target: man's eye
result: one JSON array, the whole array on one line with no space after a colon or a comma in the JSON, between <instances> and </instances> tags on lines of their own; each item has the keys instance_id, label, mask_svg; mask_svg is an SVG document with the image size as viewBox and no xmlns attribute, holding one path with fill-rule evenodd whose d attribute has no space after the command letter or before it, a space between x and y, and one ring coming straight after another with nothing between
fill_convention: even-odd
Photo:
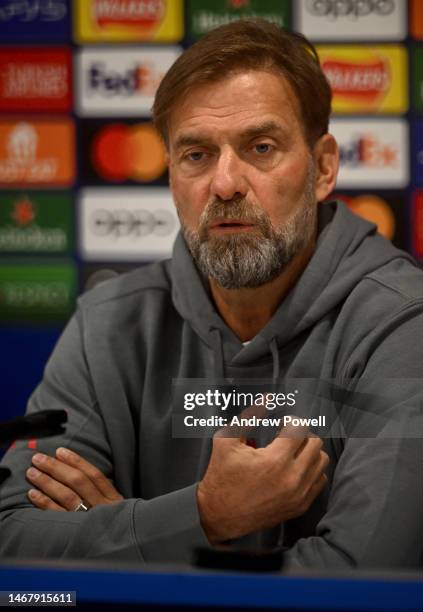
<instances>
[{"instance_id":1,"label":"man's eye","mask_svg":"<svg viewBox=\"0 0 423 612\"><path fill-rule=\"evenodd\" d=\"M195 151L187 154L186 157L189 161L194 161L194 162L203 160L204 154L204 153L200 151Z\"/></svg>"},{"instance_id":2,"label":"man's eye","mask_svg":"<svg viewBox=\"0 0 423 612\"><path fill-rule=\"evenodd\" d=\"M255 145L254 144L254 148L257 153L263 154L267 153L271 151L271 145L267 143L259 143Z\"/></svg>"}]
</instances>

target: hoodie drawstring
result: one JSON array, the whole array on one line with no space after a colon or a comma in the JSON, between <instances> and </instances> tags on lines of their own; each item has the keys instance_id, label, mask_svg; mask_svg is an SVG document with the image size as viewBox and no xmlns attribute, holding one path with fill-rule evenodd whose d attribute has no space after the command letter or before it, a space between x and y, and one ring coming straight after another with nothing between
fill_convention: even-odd
<instances>
[{"instance_id":1,"label":"hoodie drawstring","mask_svg":"<svg viewBox=\"0 0 423 612\"><path fill-rule=\"evenodd\" d=\"M276 383L279 377L280 371L280 367L279 352L276 337L273 337L269 345L273 360L273 368L272 377L273 383Z\"/></svg>"},{"instance_id":2,"label":"hoodie drawstring","mask_svg":"<svg viewBox=\"0 0 423 612\"><path fill-rule=\"evenodd\" d=\"M213 354L213 375L215 379L223 379L225 376L224 360L223 345L221 333L218 328L211 328L210 331L213 336L214 341Z\"/></svg>"}]
</instances>

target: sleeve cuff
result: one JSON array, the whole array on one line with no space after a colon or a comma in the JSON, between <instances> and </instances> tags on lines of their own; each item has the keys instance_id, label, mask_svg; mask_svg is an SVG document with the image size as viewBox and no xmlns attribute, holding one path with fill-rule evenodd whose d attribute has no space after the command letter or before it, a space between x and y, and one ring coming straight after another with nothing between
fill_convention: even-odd
<instances>
[{"instance_id":1,"label":"sleeve cuff","mask_svg":"<svg viewBox=\"0 0 423 612\"><path fill-rule=\"evenodd\" d=\"M196 497L197 483L184 488L149 500L138 499L134 507L134 530L142 555L146 562L182 562L187 563L191 562L193 549L198 546L209 546L209 542L201 526Z\"/></svg>"}]
</instances>

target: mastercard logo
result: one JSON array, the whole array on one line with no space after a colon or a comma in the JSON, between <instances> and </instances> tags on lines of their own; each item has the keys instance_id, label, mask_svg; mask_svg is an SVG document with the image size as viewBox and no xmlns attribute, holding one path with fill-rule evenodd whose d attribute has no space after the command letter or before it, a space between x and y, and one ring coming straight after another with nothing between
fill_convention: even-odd
<instances>
[{"instance_id":1,"label":"mastercard logo","mask_svg":"<svg viewBox=\"0 0 423 612\"><path fill-rule=\"evenodd\" d=\"M391 241L395 233L395 217L389 205L380 197L371 195L364 195L353 198L346 196L339 196L339 198L347 204L354 213L371 222L377 226L378 232Z\"/></svg>"},{"instance_id":2,"label":"mastercard logo","mask_svg":"<svg viewBox=\"0 0 423 612\"><path fill-rule=\"evenodd\" d=\"M106 126L97 133L93 141L92 150L92 164L100 176L109 181L120 182L131 180L139 182L147 182L156 180L166 171L166 159L164 145L157 131L151 123L136 124L131 126L121 123L114 123Z\"/></svg>"}]
</instances>

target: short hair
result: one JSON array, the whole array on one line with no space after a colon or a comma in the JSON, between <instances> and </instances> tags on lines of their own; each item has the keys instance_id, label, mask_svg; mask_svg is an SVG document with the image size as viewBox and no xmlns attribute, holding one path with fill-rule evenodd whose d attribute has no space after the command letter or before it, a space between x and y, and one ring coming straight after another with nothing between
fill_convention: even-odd
<instances>
[{"instance_id":1,"label":"short hair","mask_svg":"<svg viewBox=\"0 0 423 612\"><path fill-rule=\"evenodd\" d=\"M282 75L286 78L296 95L299 105L305 138L309 146L313 146L317 139L328 131L329 118L331 110L331 88L321 68L316 48L302 34L287 30L263 19L245 19L221 26L209 32L189 48L178 58L165 75L157 91L152 109L154 122L167 147L168 143L168 123L170 114L175 107L192 89L205 84L219 81L229 75L250 70L262 70Z\"/></svg>"}]
</instances>

